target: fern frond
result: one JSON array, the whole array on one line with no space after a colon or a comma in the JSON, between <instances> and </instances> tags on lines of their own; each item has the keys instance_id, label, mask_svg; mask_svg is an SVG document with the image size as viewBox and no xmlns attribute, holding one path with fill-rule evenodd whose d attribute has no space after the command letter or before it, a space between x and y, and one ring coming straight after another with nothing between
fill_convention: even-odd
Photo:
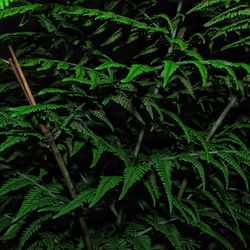
<instances>
[{"instance_id":1,"label":"fern frond","mask_svg":"<svg viewBox=\"0 0 250 250\"><path fill-rule=\"evenodd\" d=\"M55 94L60 94L69 93L69 91L67 90L55 88L46 88L42 89L41 91L39 91L37 95L43 95L48 93Z\"/></svg>"},{"instance_id":2,"label":"fern frond","mask_svg":"<svg viewBox=\"0 0 250 250\"><path fill-rule=\"evenodd\" d=\"M204 153L200 153L202 154L199 154L199 157L203 160L211 164L216 168L217 168L222 172L225 179L226 185L226 189L228 188L229 182L229 173L228 168L225 164L221 163L215 159L210 155Z\"/></svg>"},{"instance_id":3,"label":"fern frond","mask_svg":"<svg viewBox=\"0 0 250 250\"><path fill-rule=\"evenodd\" d=\"M0 231L3 232L8 226L9 228L9 226L11 223L11 218L7 217L9 216L3 215L0 217Z\"/></svg>"},{"instance_id":4,"label":"fern frond","mask_svg":"<svg viewBox=\"0 0 250 250\"><path fill-rule=\"evenodd\" d=\"M166 87L168 83L170 78L173 74L179 67L180 66L176 63L172 61L166 60L165 62L164 60L164 64L163 79L164 77L163 82L163 87Z\"/></svg>"},{"instance_id":5,"label":"fern frond","mask_svg":"<svg viewBox=\"0 0 250 250\"><path fill-rule=\"evenodd\" d=\"M23 203L20 208L18 212L15 216L15 219L11 222L14 223L18 221L25 216L43 207L54 205L58 201L53 197L34 197L34 195L32 201L28 196L29 196L29 192L28 194L25 198Z\"/></svg>"},{"instance_id":6,"label":"fern frond","mask_svg":"<svg viewBox=\"0 0 250 250\"><path fill-rule=\"evenodd\" d=\"M232 143L240 147L240 151L241 150L247 151L248 150L245 144L236 134L232 133L225 133L222 138L219 137L218 139L216 138L213 139L213 142L216 143L227 142Z\"/></svg>"},{"instance_id":7,"label":"fern frond","mask_svg":"<svg viewBox=\"0 0 250 250\"><path fill-rule=\"evenodd\" d=\"M142 178L150 169L150 165L148 164L142 164L140 165L132 166L124 169L124 181L121 193L119 197L119 200L123 199L126 194L133 184L138 181L142 179Z\"/></svg>"},{"instance_id":8,"label":"fern frond","mask_svg":"<svg viewBox=\"0 0 250 250\"><path fill-rule=\"evenodd\" d=\"M247 10L248 5L239 5L237 6L232 8L226 11L223 11L223 14L219 14L219 15L215 17L211 20L204 24L205 27L210 27L214 25L227 19L232 19L236 17L239 17L249 15L249 10ZM243 8L245 9L242 9Z\"/></svg>"},{"instance_id":9,"label":"fern frond","mask_svg":"<svg viewBox=\"0 0 250 250\"><path fill-rule=\"evenodd\" d=\"M223 235L216 231L212 229L209 225L204 222L201 222L197 225L199 229L203 232L207 234L218 241L219 242L226 248L224 249L233 250L235 249L231 244Z\"/></svg>"},{"instance_id":10,"label":"fern frond","mask_svg":"<svg viewBox=\"0 0 250 250\"><path fill-rule=\"evenodd\" d=\"M154 167L161 180L163 186L168 200L169 206L169 210L170 214L171 214L173 207L173 203L172 186L171 173L173 166L173 162L164 160L156 156L154 157L153 155L152 162Z\"/></svg>"},{"instance_id":11,"label":"fern frond","mask_svg":"<svg viewBox=\"0 0 250 250\"><path fill-rule=\"evenodd\" d=\"M35 220L30 224L29 224L27 228L23 231L19 241L20 246L23 247L28 240L41 228L43 223L51 218L51 215L45 215Z\"/></svg>"},{"instance_id":12,"label":"fern frond","mask_svg":"<svg viewBox=\"0 0 250 250\"><path fill-rule=\"evenodd\" d=\"M96 147L92 149L93 158L90 167L91 168L95 167L98 161L103 153L106 149L105 145L100 140L98 141L94 141L93 143L95 146Z\"/></svg>"},{"instance_id":13,"label":"fern frond","mask_svg":"<svg viewBox=\"0 0 250 250\"><path fill-rule=\"evenodd\" d=\"M111 96L111 100L120 105L125 109L129 111L131 114L137 118L139 122L140 122L144 125L145 123L138 111L136 110L131 101L132 100L130 100L124 96L120 94L121 95L115 95Z\"/></svg>"},{"instance_id":14,"label":"fern frond","mask_svg":"<svg viewBox=\"0 0 250 250\"><path fill-rule=\"evenodd\" d=\"M245 46L250 46L250 36L249 36L242 38L234 42L230 43L226 45L221 48L222 51L229 49L234 48Z\"/></svg>"},{"instance_id":15,"label":"fern frond","mask_svg":"<svg viewBox=\"0 0 250 250\"><path fill-rule=\"evenodd\" d=\"M125 239L120 237L121 236L113 236L109 238L103 246L103 249L108 249L113 250L117 249L124 250L131 250L131 247Z\"/></svg>"},{"instance_id":16,"label":"fern frond","mask_svg":"<svg viewBox=\"0 0 250 250\"><path fill-rule=\"evenodd\" d=\"M196 4L196 6L188 11L187 14L189 14L193 12L199 11L203 11L209 7L217 5L223 3L221 4L226 4L224 5L228 6L228 2L230 1L226 0L204 0L200 2ZM239 0L234 0L237 2L239 2Z\"/></svg>"},{"instance_id":17,"label":"fern frond","mask_svg":"<svg viewBox=\"0 0 250 250\"><path fill-rule=\"evenodd\" d=\"M144 73L148 73L153 71L156 69L153 67L151 67L147 65L139 64L134 64L130 67L129 72L125 79L122 79L121 82L126 83L126 82L130 82L140 75Z\"/></svg>"},{"instance_id":18,"label":"fern frond","mask_svg":"<svg viewBox=\"0 0 250 250\"><path fill-rule=\"evenodd\" d=\"M181 237L176 226L172 224L160 224L152 220L153 221L149 221L150 225L151 225L158 231L163 234L166 238L171 244L174 248L174 249L179 250L183 249L182 245L181 244Z\"/></svg>"},{"instance_id":19,"label":"fern frond","mask_svg":"<svg viewBox=\"0 0 250 250\"><path fill-rule=\"evenodd\" d=\"M32 181L22 176L20 176L18 177L9 179L6 183L4 183L0 189L0 196L2 196L12 191L15 191L24 187L32 184ZM33 178L35 178L34 176Z\"/></svg>"},{"instance_id":20,"label":"fern frond","mask_svg":"<svg viewBox=\"0 0 250 250\"><path fill-rule=\"evenodd\" d=\"M180 154L179 160L180 160L191 163L197 170L199 174L202 181L203 190L205 190L206 184L205 172L203 166L198 160L193 157L186 154L182 154L181 156Z\"/></svg>"},{"instance_id":21,"label":"fern frond","mask_svg":"<svg viewBox=\"0 0 250 250\"><path fill-rule=\"evenodd\" d=\"M213 206L221 213L222 213L222 209L219 201L216 196L215 196L210 192L206 190L204 190L203 192L202 190L202 195L206 196L210 201Z\"/></svg>"},{"instance_id":22,"label":"fern frond","mask_svg":"<svg viewBox=\"0 0 250 250\"><path fill-rule=\"evenodd\" d=\"M236 90L241 89L241 85L234 71L231 66L232 66L232 64L228 62L220 60L208 60L210 61L206 61L205 63L214 67L214 68L221 69L225 70L228 74L232 78L236 85Z\"/></svg>"},{"instance_id":23,"label":"fern frond","mask_svg":"<svg viewBox=\"0 0 250 250\"><path fill-rule=\"evenodd\" d=\"M95 68L97 70L109 69L114 68L126 68L127 66L123 64L118 63L111 61L107 60L109 61L104 61L102 64Z\"/></svg>"},{"instance_id":24,"label":"fern frond","mask_svg":"<svg viewBox=\"0 0 250 250\"><path fill-rule=\"evenodd\" d=\"M147 180L144 181L144 184L148 191L151 196L153 203L154 208L156 206L156 202L159 200L159 196L160 196L158 187L155 176L152 172Z\"/></svg>"},{"instance_id":25,"label":"fern frond","mask_svg":"<svg viewBox=\"0 0 250 250\"><path fill-rule=\"evenodd\" d=\"M151 105L152 100L149 98L146 97L142 99L143 104L145 107L150 116L150 117L153 121L154 117L153 111Z\"/></svg>"},{"instance_id":26,"label":"fern frond","mask_svg":"<svg viewBox=\"0 0 250 250\"><path fill-rule=\"evenodd\" d=\"M152 18L161 18L165 20L166 22L167 20L167 25L168 23L170 33L172 34L174 29L172 22L169 17L168 15L164 14L160 14L156 15Z\"/></svg>"},{"instance_id":27,"label":"fern frond","mask_svg":"<svg viewBox=\"0 0 250 250\"><path fill-rule=\"evenodd\" d=\"M89 203L94 199L95 195L95 191L94 189L90 189L82 192L78 195L71 201L68 204L61 208L59 212L53 216L53 219L55 219L64 215L80 207L85 203Z\"/></svg>"},{"instance_id":28,"label":"fern frond","mask_svg":"<svg viewBox=\"0 0 250 250\"><path fill-rule=\"evenodd\" d=\"M143 250L151 250L152 248L151 244L151 240L149 236L145 235L141 235L139 236L135 236L137 237L131 236L126 236L126 240L132 245L134 249Z\"/></svg>"},{"instance_id":29,"label":"fern frond","mask_svg":"<svg viewBox=\"0 0 250 250\"><path fill-rule=\"evenodd\" d=\"M37 18L38 18L38 22L40 23L42 27L46 29L47 31L53 33L51 32L56 32L57 28L56 27L49 18L48 18L44 15L38 15Z\"/></svg>"},{"instance_id":30,"label":"fern frond","mask_svg":"<svg viewBox=\"0 0 250 250\"><path fill-rule=\"evenodd\" d=\"M69 154L70 152L70 157L72 157L79 152L79 151L85 144L84 142L80 141L75 141L73 145L70 149L69 152L70 150Z\"/></svg>"},{"instance_id":31,"label":"fern frond","mask_svg":"<svg viewBox=\"0 0 250 250\"><path fill-rule=\"evenodd\" d=\"M234 220L236 225L238 226L238 222L237 219L236 214L232 208L231 205L228 195L225 191L224 187L220 180L216 177L213 177L212 179L213 189L216 194L217 195L219 199L224 205L226 209L223 210L223 213L228 210L228 211L230 214L230 215Z\"/></svg>"},{"instance_id":32,"label":"fern frond","mask_svg":"<svg viewBox=\"0 0 250 250\"><path fill-rule=\"evenodd\" d=\"M118 40L122 35L123 34L122 32L122 28L119 29L108 38L107 38L105 42L100 45L101 46L106 46L111 44Z\"/></svg>"},{"instance_id":33,"label":"fern frond","mask_svg":"<svg viewBox=\"0 0 250 250\"><path fill-rule=\"evenodd\" d=\"M248 18L247 20L243 20L236 22L233 23L229 25L225 26L223 26L218 32L217 31L215 35L213 35L211 39L213 40L223 35L226 35L231 32L235 32L243 30L250 29L250 24L249 26Z\"/></svg>"},{"instance_id":34,"label":"fern frond","mask_svg":"<svg viewBox=\"0 0 250 250\"><path fill-rule=\"evenodd\" d=\"M12 240L17 238L18 236L18 235L22 229L23 225L22 223L17 223L10 225L6 232L2 235L0 237L1 242L3 240Z\"/></svg>"},{"instance_id":35,"label":"fern frond","mask_svg":"<svg viewBox=\"0 0 250 250\"><path fill-rule=\"evenodd\" d=\"M10 3L14 2L14 0L0 0L0 9L4 9L10 5Z\"/></svg>"},{"instance_id":36,"label":"fern frond","mask_svg":"<svg viewBox=\"0 0 250 250\"><path fill-rule=\"evenodd\" d=\"M0 152L2 152L10 147L11 147L16 144L22 142L24 142L28 140L28 137L20 136L9 136L5 141L0 144Z\"/></svg>"},{"instance_id":37,"label":"fern frond","mask_svg":"<svg viewBox=\"0 0 250 250\"><path fill-rule=\"evenodd\" d=\"M34 4L23 5L19 7L16 7L8 8L4 10L0 10L0 19L1 19L12 16L19 14L24 14L24 13L32 11L41 9L43 6L42 4L38 4L32 3ZM0 0L0 3L4 1L5 1L5 3L12 0ZM1 7L4 5L0 6Z\"/></svg>"},{"instance_id":38,"label":"fern frond","mask_svg":"<svg viewBox=\"0 0 250 250\"><path fill-rule=\"evenodd\" d=\"M121 15L118 15L112 12L103 11L96 9L90 9L78 6L73 7L65 8L65 6L62 6L61 10L57 10L60 11L57 13L61 14L72 15L77 15L86 16L91 18L92 17L96 20L105 20L121 24L130 26L134 28L144 30L148 32L153 33L159 32L165 35L169 33L168 29L157 27L153 27L143 22L138 21Z\"/></svg>"},{"instance_id":39,"label":"fern frond","mask_svg":"<svg viewBox=\"0 0 250 250\"><path fill-rule=\"evenodd\" d=\"M38 104L34 106L22 106L11 108L10 109L12 113L11 117L16 117L21 115L25 115L38 112L49 110L53 110L61 108L66 108L66 106L65 105L53 104Z\"/></svg>"},{"instance_id":40,"label":"fern frond","mask_svg":"<svg viewBox=\"0 0 250 250\"><path fill-rule=\"evenodd\" d=\"M101 178L98 187L97 187L95 196L91 202L89 206L89 207L93 207L109 190L115 187L122 181L122 177L120 176L101 176Z\"/></svg>"},{"instance_id":41,"label":"fern frond","mask_svg":"<svg viewBox=\"0 0 250 250\"><path fill-rule=\"evenodd\" d=\"M46 232L44 233L40 233L40 237L41 237L43 243L43 247L46 247L47 250L59 250L59 249L58 245L60 244L60 240L58 236L58 235L55 234L50 232ZM36 250L36 249L37 248L33 249Z\"/></svg>"},{"instance_id":42,"label":"fern frond","mask_svg":"<svg viewBox=\"0 0 250 250\"><path fill-rule=\"evenodd\" d=\"M133 57L133 59L135 59L141 56L143 56L147 55L152 54L157 51L158 51L158 48L156 44L152 44L154 45L151 45L144 49Z\"/></svg>"},{"instance_id":43,"label":"fern frond","mask_svg":"<svg viewBox=\"0 0 250 250\"><path fill-rule=\"evenodd\" d=\"M181 120L177 115L169 111L163 111L168 115L178 124L183 131L184 131L187 142L190 142L191 140L189 130L188 128Z\"/></svg>"},{"instance_id":44,"label":"fern frond","mask_svg":"<svg viewBox=\"0 0 250 250\"><path fill-rule=\"evenodd\" d=\"M247 191L249 191L249 186L248 179L244 171L243 170L233 157L229 154L222 152L220 152L218 151L217 155L223 160L227 162L242 178L244 180Z\"/></svg>"},{"instance_id":45,"label":"fern frond","mask_svg":"<svg viewBox=\"0 0 250 250\"><path fill-rule=\"evenodd\" d=\"M197 223L199 220L196 215L190 207L186 206L183 202L178 200L174 197L173 198L173 203L174 207L178 209L178 210L184 218L188 224L195 223Z\"/></svg>"},{"instance_id":46,"label":"fern frond","mask_svg":"<svg viewBox=\"0 0 250 250\"><path fill-rule=\"evenodd\" d=\"M179 63L182 65L183 63L184 65L187 64L194 64L197 68L198 69L202 79L202 86L205 87L207 86L207 82L208 74L207 69L201 62L192 60L190 60L188 61Z\"/></svg>"},{"instance_id":47,"label":"fern frond","mask_svg":"<svg viewBox=\"0 0 250 250\"><path fill-rule=\"evenodd\" d=\"M101 120L107 125L108 125L111 130L114 131L114 128L112 124L108 118L107 117L104 111L102 110L94 110L90 113L92 114L96 117Z\"/></svg>"}]
</instances>

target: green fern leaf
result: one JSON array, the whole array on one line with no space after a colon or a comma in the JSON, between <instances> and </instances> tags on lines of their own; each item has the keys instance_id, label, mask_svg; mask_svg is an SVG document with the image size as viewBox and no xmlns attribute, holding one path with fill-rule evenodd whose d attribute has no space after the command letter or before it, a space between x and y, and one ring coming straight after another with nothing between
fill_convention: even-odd
<instances>
[{"instance_id":1,"label":"green fern leaf","mask_svg":"<svg viewBox=\"0 0 250 250\"><path fill-rule=\"evenodd\" d=\"M163 83L163 87L166 87L168 83L170 78L177 69L178 69L179 65L176 63L172 61L167 60L165 61L164 62L164 69L163 78L164 76Z\"/></svg>"},{"instance_id":2,"label":"green fern leaf","mask_svg":"<svg viewBox=\"0 0 250 250\"><path fill-rule=\"evenodd\" d=\"M234 48L245 46L250 46L250 36L249 36L242 38L234 42L230 43L226 45L221 48L222 51L229 49Z\"/></svg>"},{"instance_id":3,"label":"green fern leaf","mask_svg":"<svg viewBox=\"0 0 250 250\"><path fill-rule=\"evenodd\" d=\"M182 250L183 248L183 246L181 244L181 237L178 231L178 230L175 225L171 224L161 224L153 222L149 223L158 231L163 234L166 238L176 250Z\"/></svg>"},{"instance_id":4,"label":"green fern leaf","mask_svg":"<svg viewBox=\"0 0 250 250\"><path fill-rule=\"evenodd\" d=\"M94 69L99 70L108 69L115 68L127 68L127 66L123 64L118 63L111 61L106 61Z\"/></svg>"},{"instance_id":5,"label":"green fern leaf","mask_svg":"<svg viewBox=\"0 0 250 250\"><path fill-rule=\"evenodd\" d=\"M95 148L92 149L93 158L90 167L91 168L95 167L102 154L106 149L105 145L100 141L96 141L98 142L94 142Z\"/></svg>"},{"instance_id":6,"label":"green fern leaf","mask_svg":"<svg viewBox=\"0 0 250 250\"><path fill-rule=\"evenodd\" d=\"M38 4L32 3L33 4L29 4L18 7L8 8L4 10L0 10L0 19L1 19L12 16L19 14L23 14L27 12L31 12L32 11L41 9L43 6L42 4ZM14 0L4 0L5 2L6 3L7 3ZM4 5L3 4L0 8L3 9ZM4 3L3 2L3 0L0 0L0 2Z\"/></svg>"},{"instance_id":7,"label":"green fern leaf","mask_svg":"<svg viewBox=\"0 0 250 250\"><path fill-rule=\"evenodd\" d=\"M203 64L198 61L194 61L190 60L191 61L187 61L187 64L194 64L198 69L201 75L202 79L202 86L205 87L207 86L207 78L208 76L207 69Z\"/></svg>"},{"instance_id":8,"label":"green fern leaf","mask_svg":"<svg viewBox=\"0 0 250 250\"><path fill-rule=\"evenodd\" d=\"M219 242L226 248L224 249L233 250L235 249L227 239L222 235L218 232L217 232L214 230L207 224L203 222L200 222L198 225L199 229L203 232L207 234L218 241Z\"/></svg>"},{"instance_id":9,"label":"green fern leaf","mask_svg":"<svg viewBox=\"0 0 250 250\"><path fill-rule=\"evenodd\" d=\"M0 9L4 9L10 5L10 3L14 2L14 0L0 0Z\"/></svg>"},{"instance_id":10,"label":"green fern leaf","mask_svg":"<svg viewBox=\"0 0 250 250\"><path fill-rule=\"evenodd\" d=\"M120 105L127 110L134 116L136 117L138 121L142 123L144 125L145 123L138 111L135 109L131 101L132 100L130 100L124 96L120 94L121 95L113 95L111 98L111 100Z\"/></svg>"},{"instance_id":11,"label":"green fern leaf","mask_svg":"<svg viewBox=\"0 0 250 250\"><path fill-rule=\"evenodd\" d=\"M178 116L173 113L169 111L165 111L167 115L168 115L180 126L183 131L184 131L187 142L189 143L191 140L188 128L181 120Z\"/></svg>"},{"instance_id":12,"label":"green fern leaf","mask_svg":"<svg viewBox=\"0 0 250 250\"><path fill-rule=\"evenodd\" d=\"M138 236L134 237L136 236L126 236L126 240L135 248L133 249L140 250L151 250L152 248L151 244L151 240L149 236L145 235L142 235Z\"/></svg>"},{"instance_id":13,"label":"green fern leaf","mask_svg":"<svg viewBox=\"0 0 250 250\"><path fill-rule=\"evenodd\" d=\"M12 191L15 191L24 187L32 184L33 182L30 180L22 176L18 176L20 177L10 179L5 183L3 185L0 189L0 196L2 196Z\"/></svg>"},{"instance_id":14,"label":"green fern leaf","mask_svg":"<svg viewBox=\"0 0 250 250\"><path fill-rule=\"evenodd\" d=\"M182 154L181 156L180 154L179 160L180 160L191 163L197 170L199 174L202 181L203 190L205 190L206 184L205 172L202 164L197 160L193 157L186 154Z\"/></svg>"},{"instance_id":15,"label":"green fern leaf","mask_svg":"<svg viewBox=\"0 0 250 250\"><path fill-rule=\"evenodd\" d=\"M152 100L149 98L146 97L142 99L143 104L145 107L150 116L150 117L153 121L154 116L153 111L151 105Z\"/></svg>"},{"instance_id":16,"label":"green fern leaf","mask_svg":"<svg viewBox=\"0 0 250 250\"><path fill-rule=\"evenodd\" d=\"M222 209L219 201L212 193L207 191L208 190L204 190L203 192L202 190L202 194L208 198L213 206L221 213L222 213Z\"/></svg>"},{"instance_id":17,"label":"green fern leaf","mask_svg":"<svg viewBox=\"0 0 250 250\"><path fill-rule=\"evenodd\" d=\"M119 200L123 199L126 194L133 184L138 181L142 179L142 178L145 174L147 172L150 170L150 165L146 164L141 164L143 165L130 166L132 167L125 168L124 173L124 181L121 193L119 197Z\"/></svg>"},{"instance_id":18,"label":"green fern leaf","mask_svg":"<svg viewBox=\"0 0 250 250\"><path fill-rule=\"evenodd\" d=\"M156 44L152 44L154 45L151 45L146 48L140 52L135 56L134 55L133 59L139 58L138 57L147 55L152 54L157 51L158 51L158 48Z\"/></svg>"},{"instance_id":19,"label":"green fern leaf","mask_svg":"<svg viewBox=\"0 0 250 250\"><path fill-rule=\"evenodd\" d=\"M226 153L222 152L217 152L217 154L221 159L225 161L229 164L230 164L231 167L236 170L237 173L241 176L245 183L247 191L249 191L249 186L248 179L245 173L238 163L235 160L232 156Z\"/></svg>"},{"instance_id":20,"label":"green fern leaf","mask_svg":"<svg viewBox=\"0 0 250 250\"><path fill-rule=\"evenodd\" d=\"M24 142L28 140L28 137L13 136L9 136L4 142L0 144L0 152L2 152L10 147L11 147L16 144L22 142Z\"/></svg>"},{"instance_id":21,"label":"green fern leaf","mask_svg":"<svg viewBox=\"0 0 250 250\"><path fill-rule=\"evenodd\" d=\"M104 111L102 110L94 110L90 113L92 114L96 117L101 120L107 125L108 125L111 130L114 131L114 128L112 124L108 118L107 117Z\"/></svg>"},{"instance_id":22,"label":"green fern leaf","mask_svg":"<svg viewBox=\"0 0 250 250\"><path fill-rule=\"evenodd\" d=\"M82 192L78 195L71 201L62 208L61 208L59 212L52 217L54 219L55 219L64 215L80 207L85 203L89 203L94 199L95 195L95 191L94 189L90 189Z\"/></svg>"},{"instance_id":23,"label":"green fern leaf","mask_svg":"<svg viewBox=\"0 0 250 250\"><path fill-rule=\"evenodd\" d=\"M33 221L27 228L23 231L19 241L19 244L22 248L26 242L42 227L42 223L50 219L51 217L51 215L45 215L38 219Z\"/></svg>"},{"instance_id":24,"label":"green fern leaf","mask_svg":"<svg viewBox=\"0 0 250 250\"><path fill-rule=\"evenodd\" d=\"M228 74L229 75L231 76L236 85L236 88L237 90L241 88L241 85L233 69L232 68L233 64L229 62L220 60L210 60L203 63L206 64L207 64L219 69L224 69Z\"/></svg>"},{"instance_id":25,"label":"green fern leaf","mask_svg":"<svg viewBox=\"0 0 250 250\"><path fill-rule=\"evenodd\" d=\"M173 26L173 25L169 17L165 14L157 14L159 15L155 15L154 18L160 18L158 17L162 18L167 21L167 25L168 23L170 33L172 34L174 29Z\"/></svg>"},{"instance_id":26,"label":"green fern leaf","mask_svg":"<svg viewBox=\"0 0 250 250\"><path fill-rule=\"evenodd\" d=\"M100 45L100 46L104 46L109 45L113 43L119 39L122 35L123 34L122 32L122 28L119 29L113 34L108 38L107 39L105 42Z\"/></svg>"},{"instance_id":27,"label":"green fern leaf","mask_svg":"<svg viewBox=\"0 0 250 250\"><path fill-rule=\"evenodd\" d=\"M101 178L98 187L97 187L95 196L89 206L89 207L93 207L109 190L115 187L122 181L122 177L120 176L101 176Z\"/></svg>"},{"instance_id":28,"label":"green fern leaf","mask_svg":"<svg viewBox=\"0 0 250 250\"><path fill-rule=\"evenodd\" d=\"M226 189L228 188L229 184L229 173L228 168L225 164L221 163L215 159L210 155L206 154L207 153L202 152L199 156L201 159L211 164L216 168L217 168L222 172L225 179L226 185Z\"/></svg>"},{"instance_id":29,"label":"green fern leaf","mask_svg":"<svg viewBox=\"0 0 250 250\"><path fill-rule=\"evenodd\" d=\"M153 67L151 67L147 65L138 64L134 64L130 67L129 72L125 79L121 80L121 82L125 83L130 82L140 75L144 73L148 73L153 71L156 69Z\"/></svg>"},{"instance_id":30,"label":"green fern leaf","mask_svg":"<svg viewBox=\"0 0 250 250\"><path fill-rule=\"evenodd\" d=\"M153 157L152 162L155 169L160 178L166 194L168 200L169 206L169 212L171 213L173 208L173 204L172 187L171 175L171 171L173 167L173 163L170 161L168 161L161 159L157 156L155 157Z\"/></svg>"},{"instance_id":31,"label":"green fern leaf","mask_svg":"<svg viewBox=\"0 0 250 250\"><path fill-rule=\"evenodd\" d=\"M38 15L37 17L39 22L43 28L45 28L47 31L53 33L51 32L56 32L57 30L56 26L53 24L51 20L44 15Z\"/></svg>"},{"instance_id":32,"label":"green fern leaf","mask_svg":"<svg viewBox=\"0 0 250 250\"><path fill-rule=\"evenodd\" d=\"M217 4L224 3L225 3L226 5L227 1L221 0L203 0L203 1L196 3L198 4L186 13L189 14L193 12L200 11L205 11L205 9L209 7Z\"/></svg>"},{"instance_id":33,"label":"green fern leaf","mask_svg":"<svg viewBox=\"0 0 250 250\"><path fill-rule=\"evenodd\" d=\"M159 200L159 196L160 196L158 187L155 176L152 172L147 180L144 181L144 184L148 191L151 196L153 203L154 208L156 206L156 202Z\"/></svg>"},{"instance_id":34,"label":"green fern leaf","mask_svg":"<svg viewBox=\"0 0 250 250\"><path fill-rule=\"evenodd\" d=\"M27 204L27 200L24 200L24 201L21 207L16 215L14 220L11 222L14 223L20 220L20 219L34 211L38 210L38 209L43 207L50 206L56 203L58 201L53 197L41 197L38 199L35 198L32 200L29 199L29 201Z\"/></svg>"},{"instance_id":35,"label":"green fern leaf","mask_svg":"<svg viewBox=\"0 0 250 250\"><path fill-rule=\"evenodd\" d=\"M188 46L187 44L183 39L179 38L169 38L168 40L172 46L173 45L176 44L178 47L179 45L179 47L181 51L185 51L186 50Z\"/></svg>"},{"instance_id":36,"label":"green fern leaf","mask_svg":"<svg viewBox=\"0 0 250 250\"><path fill-rule=\"evenodd\" d=\"M70 152L70 157L72 157L79 152L79 151L85 144L85 142L79 141L75 141L74 144L70 150L69 154Z\"/></svg>"},{"instance_id":37,"label":"green fern leaf","mask_svg":"<svg viewBox=\"0 0 250 250\"><path fill-rule=\"evenodd\" d=\"M203 61L204 59L197 51L193 50L185 50L185 53L186 55L194 58L198 61Z\"/></svg>"},{"instance_id":38,"label":"green fern leaf","mask_svg":"<svg viewBox=\"0 0 250 250\"><path fill-rule=\"evenodd\" d=\"M67 90L55 88L44 88L46 89L41 89L43 90L39 91L38 95L43 95L49 93L56 94L60 94L69 93L69 91Z\"/></svg>"},{"instance_id":39,"label":"green fern leaf","mask_svg":"<svg viewBox=\"0 0 250 250\"><path fill-rule=\"evenodd\" d=\"M1 242L3 239L4 241L16 239L18 236L21 230L23 225L20 223L16 223L14 224L9 226L9 227L6 232L2 235L1 234L0 238Z\"/></svg>"},{"instance_id":40,"label":"green fern leaf","mask_svg":"<svg viewBox=\"0 0 250 250\"><path fill-rule=\"evenodd\" d=\"M38 105L30 106L22 106L11 108L10 109L12 113L11 117L15 117L17 116L29 114L37 112L49 110L53 110L61 108L65 108L65 105L51 104L36 104Z\"/></svg>"},{"instance_id":41,"label":"green fern leaf","mask_svg":"<svg viewBox=\"0 0 250 250\"><path fill-rule=\"evenodd\" d=\"M191 208L185 205L182 201L178 200L176 199L178 198L173 197L173 203L174 207L178 209L178 210L184 218L188 224L195 223L197 223L199 220L196 215Z\"/></svg>"}]
</instances>

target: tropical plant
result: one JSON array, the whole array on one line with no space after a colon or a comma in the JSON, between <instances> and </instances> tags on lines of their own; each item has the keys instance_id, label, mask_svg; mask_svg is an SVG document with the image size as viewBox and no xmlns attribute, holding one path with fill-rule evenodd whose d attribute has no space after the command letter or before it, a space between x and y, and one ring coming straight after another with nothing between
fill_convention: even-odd
<instances>
[{"instance_id":1,"label":"tropical plant","mask_svg":"<svg viewBox=\"0 0 250 250\"><path fill-rule=\"evenodd\" d=\"M248 249L250 241L248 233L250 224L249 168L250 164L249 137L249 112L243 109L249 100L250 65L249 60L249 5L247 0L203 0L193 5L188 1L99 1L69 0L62 3L55 1L2 1L0 3L0 24L2 28L0 36L0 173L0 233L1 249L150 249Z\"/></svg>"}]
</instances>

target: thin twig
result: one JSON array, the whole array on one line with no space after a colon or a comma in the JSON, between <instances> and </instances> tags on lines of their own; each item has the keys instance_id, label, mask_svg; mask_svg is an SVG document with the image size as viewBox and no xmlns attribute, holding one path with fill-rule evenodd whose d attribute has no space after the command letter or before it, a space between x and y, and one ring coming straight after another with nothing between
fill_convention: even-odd
<instances>
[{"instance_id":1,"label":"thin twig","mask_svg":"<svg viewBox=\"0 0 250 250\"><path fill-rule=\"evenodd\" d=\"M62 156L55 143L55 141L52 136L50 132L47 128L43 123L39 123L41 129L49 144L58 165L64 178L64 181L67 187L71 197L73 200L76 196L76 191L70 176L67 168L65 164ZM26 79L14 52L14 51L10 45L8 45L12 57L10 61L11 66L14 73L21 86L24 93L27 98L29 103L31 106L35 106L36 102ZM79 223L81 228L81 232L85 241L86 247L87 250L91 250L92 248L87 226L84 217L80 217L79 219Z\"/></svg>"}]
</instances>

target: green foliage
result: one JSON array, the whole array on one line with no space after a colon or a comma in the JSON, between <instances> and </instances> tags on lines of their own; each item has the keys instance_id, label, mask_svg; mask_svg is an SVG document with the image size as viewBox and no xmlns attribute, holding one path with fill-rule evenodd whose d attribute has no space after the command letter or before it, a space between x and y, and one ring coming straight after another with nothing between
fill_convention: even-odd
<instances>
[{"instance_id":1,"label":"green foliage","mask_svg":"<svg viewBox=\"0 0 250 250\"><path fill-rule=\"evenodd\" d=\"M1 0L0 5L0 20L1 24L0 45L0 211L1 249L87 249L76 220L83 215L86 219L93 249L143 249L175 249L179 250L208 249L248 249L250 244L249 185L250 148L249 133L249 78L250 74L249 55L249 2L245 0L234 0L164 1L96 1L73 0L69 1L21 1ZM10 68L8 44L12 45L38 105L29 106L18 80ZM52 134L51 140L65 163L76 190L70 199L64 178L60 174L48 144L40 128L42 122ZM237 102L229 105L235 97Z\"/></svg>"}]
</instances>

